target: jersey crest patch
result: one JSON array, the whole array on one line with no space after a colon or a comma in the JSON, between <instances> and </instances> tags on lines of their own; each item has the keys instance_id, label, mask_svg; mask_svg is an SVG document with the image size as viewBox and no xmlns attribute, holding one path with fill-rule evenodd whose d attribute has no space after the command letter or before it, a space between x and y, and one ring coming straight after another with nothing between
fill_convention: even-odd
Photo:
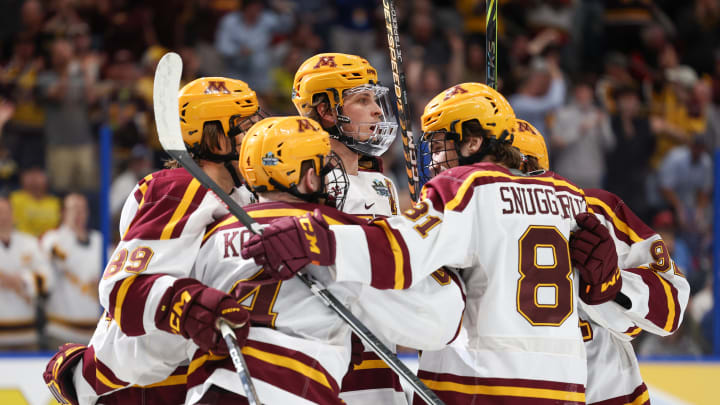
<instances>
[{"instance_id":1,"label":"jersey crest patch","mask_svg":"<svg viewBox=\"0 0 720 405\"><path fill-rule=\"evenodd\" d=\"M382 181L375 179L373 182L372 186L378 195L385 197L389 197L390 195L390 191L387 185L382 182Z\"/></svg>"}]
</instances>

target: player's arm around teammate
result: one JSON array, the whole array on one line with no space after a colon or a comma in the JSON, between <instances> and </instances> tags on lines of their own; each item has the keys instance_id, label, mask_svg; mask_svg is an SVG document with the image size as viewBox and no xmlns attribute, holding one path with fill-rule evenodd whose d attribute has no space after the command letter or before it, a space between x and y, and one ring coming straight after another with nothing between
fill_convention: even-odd
<instances>
[{"instance_id":1,"label":"player's arm around teammate","mask_svg":"<svg viewBox=\"0 0 720 405\"><path fill-rule=\"evenodd\" d=\"M63 396L67 393L76 394L81 403L93 402L98 396L110 393L121 402L124 394L134 391L133 384L146 385L161 381L171 375L187 358L185 348L191 341L204 348L222 351L226 349L213 322L221 316L237 326L236 335L241 343L247 333L247 313L226 294L206 287L189 277L206 225L227 212L220 200L182 168L173 168L156 172L143 178L128 197L123 208L120 224L121 240L107 265L100 284L100 301L106 312L99 322L89 348L79 350L73 346L60 351L49 364L45 377ZM238 139L251 124L261 117L255 94L243 81L211 77L198 79L186 85L179 94L180 119L184 142L205 172L241 203L240 180L236 167ZM155 399L159 401L173 401L184 396L184 383L175 394ZM59 360L70 358L71 351L75 363L82 362L75 370L75 386L71 387L73 364L67 361L60 366ZM123 353L137 353L140 359Z\"/></svg>"}]
</instances>

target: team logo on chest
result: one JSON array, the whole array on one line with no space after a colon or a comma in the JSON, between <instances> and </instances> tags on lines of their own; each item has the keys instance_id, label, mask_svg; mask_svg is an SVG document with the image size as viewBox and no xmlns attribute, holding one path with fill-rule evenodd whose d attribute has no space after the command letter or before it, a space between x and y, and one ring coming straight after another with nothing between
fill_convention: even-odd
<instances>
[{"instance_id":1,"label":"team logo on chest","mask_svg":"<svg viewBox=\"0 0 720 405\"><path fill-rule=\"evenodd\" d=\"M372 188L375 190L378 195L385 197L389 197L390 195L390 191L387 185L382 182L382 181L375 179L372 184Z\"/></svg>"}]
</instances>

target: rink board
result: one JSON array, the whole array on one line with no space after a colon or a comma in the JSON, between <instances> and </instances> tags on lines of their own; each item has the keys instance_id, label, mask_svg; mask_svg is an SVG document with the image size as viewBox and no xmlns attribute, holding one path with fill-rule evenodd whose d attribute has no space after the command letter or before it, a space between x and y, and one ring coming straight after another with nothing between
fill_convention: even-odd
<instances>
[{"instance_id":1,"label":"rink board","mask_svg":"<svg viewBox=\"0 0 720 405\"><path fill-rule=\"evenodd\" d=\"M641 362L642 375L650 390L651 401L654 405L717 404L720 397L720 361L699 361L695 362ZM42 405L57 404L51 397L42 379L42 372L50 356L46 354L35 354L31 355L0 355L0 405ZM411 357L402 358L414 370L417 366L417 360Z\"/></svg>"}]
</instances>

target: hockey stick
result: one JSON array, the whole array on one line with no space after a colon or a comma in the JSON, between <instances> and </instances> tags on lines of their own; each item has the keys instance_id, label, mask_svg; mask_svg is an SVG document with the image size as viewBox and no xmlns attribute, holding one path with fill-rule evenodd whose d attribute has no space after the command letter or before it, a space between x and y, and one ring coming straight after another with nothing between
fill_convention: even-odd
<instances>
[{"instance_id":1,"label":"hockey stick","mask_svg":"<svg viewBox=\"0 0 720 405\"><path fill-rule=\"evenodd\" d=\"M160 142L166 152L177 161L204 186L212 190L226 205L229 211L244 225L255 234L262 233L262 227L253 219L197 165L188 152L182 139L179 123L179 110L177 97L182 69L182 61L176 53L168 53L161 58L156 70L154 86L154 107L157 129ZM320 284L304 275L297 274L298 278L333 311L337 313L364 342L399 376L406 380L423 400L429 405L443 405L442 401L414 374L358 319L333 295Z\"/></svg>"},{"instance_id":2,"label":"hockey stick","mask_svg":"<svg viewBox=\"0 0 720 405\"><path fill-rule=\"evenodd\" d=\"M179 55L172 53L167 53L162 58L157 67L154 80L153 98L155 118L159 139L165 151L175 159L203 185L213 190L218 197L229 206L235 202L226 194L220 188L194 161L188 152L182 139L179 118L178 93L182 70L182 61ZM248 401L252 405L260 404L251 379L240 351L233 340L234 334L229 326L224 322L220 322L221 331L231 353L231 358L243 385ZM256 233L259 228L258 223L251 224L247 227ZM244 217L239 217L240 220L253 220L243 211ZM223 329L227 329L232 337L227 337Z\"/></svg>"},{"instance_id":3,"label":"hockey stick","mask_svg":"<svg viewBox=\"0 0 720 405\"><path fill-rule=\"evenodd\" d=\"M408 185L410 194L413 202L417 201L419 193L419 177L417 163L417 151L414 138L409 123L410 112L409 110L405 80L405 74L402 65L402 56L399 41L399 36L397 18L395 9L392 0L383 0L383 6L386 25L387 37L390 56L394 87L397 105L400 130L403 143L403 149L406 165L406 172L408 179Z\"/></svg>"},{"instance_id":4,"label":"hockey stick","mask_svg":"<svg viewBox=\"0 0 720 405\"><path fill-rule=\"evenodd\" d=\"M497 16L497 0L487 0L486 19L486 84L494 89L497 89Z\"/></svg>"},{"instance_id":5,"label":"hockey stick","mask_svg":"<svg viewBox=\"0 0 720 405\"><path fill-rule=\"evenodd\" d=\"M242 383L244 391L248 393L247 398L250 405L260 405L257 401L258 396L250 378L248 378L249 370L240 349L235 340L234 332L227 322L221 320L219 323L220 330L225 341L228 347L230 356Z\"/></svg>"}]
</instances>

